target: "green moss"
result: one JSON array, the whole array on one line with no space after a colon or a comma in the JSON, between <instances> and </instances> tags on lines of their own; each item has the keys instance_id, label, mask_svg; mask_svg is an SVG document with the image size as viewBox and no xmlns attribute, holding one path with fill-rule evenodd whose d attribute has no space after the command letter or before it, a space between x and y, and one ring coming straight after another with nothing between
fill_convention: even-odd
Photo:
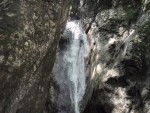
<instances>
[{"instance_id":1,"label":"green moss","mask_svg":"<svg viewBox=\"0 0 150 113\"><path fill-rule=\"evenodd\" d=\"M133 52L133 57L136 58L140 58L145 56L149 50L150 48L150 38L149 40L150 33L150 29L149 31L150 27L150 21L148 22L147 22L141 27L140 28L138 31L138 35L137 35L134 40L134 44L133 48L134 46L133 50L135 50L131 52Z\"/></svg>"},{"instance_id":2,"label":"green moss","mask_svg":"<svg viewBox=\"0 0 150 113\"><path fill-rule=\"evenodd\" d=\"M143 1L143 6L146 8L144 10L146 11L150 9L150 2L148 0L145 4L145 1Z\"/></svg>"},{"instance_id":3,"label":"green moss","mask_svg":"<svg viewBox=\"0 0 150 113\"><path fill-rule=\"evenodd\" d=\"M150 1L146 6L147 9L150 9Z\"/></svg>"},{"instance_id":4,"label":"green moss","mask_svg":"<svg viewBox=\"0 0 150 113\"><path fill-rule=\"evenodd\" d=\"M125 12L125 14L124 19L128 21L133 23L136 22L137 19L140 11L141 9L142 1L140 0L123 0L125 1L121 0L120 2L122 3L120 3L123 8Z\"/></svg>"},{"instance_id":5,"label":"green moss","mask_svg":"<svg viewBox=\"0 0 150 113\"><path fill-rule=\"evenodd\" d=\"M126 7L125 9L124 7L125 13L125 17L124 15L125 20L129 21L133 21L132 22L137 20L138 15L139 13L139 9L134 9L131 7Z\"/></svg>"}]
</instances>

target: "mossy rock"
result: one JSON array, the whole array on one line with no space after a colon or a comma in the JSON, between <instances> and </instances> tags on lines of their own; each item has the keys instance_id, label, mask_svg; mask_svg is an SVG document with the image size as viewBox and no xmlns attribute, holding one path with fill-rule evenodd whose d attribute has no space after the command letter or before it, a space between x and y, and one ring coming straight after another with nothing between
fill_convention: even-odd
<instances>
[{"instance_id":1,"label":"mossy rock","mask_svg":"<svg viewBox=\"0 0 150 113\"><path fill-rule=\"evenodd\" d=\"M125 20L132 21L132 22L137 20L138 15L139 13L139 9L134 9L130 7L131 8L126 8L125 11L126 12L125 16Z\"/></svg>"},{"instance_id":2,"label":"mossy rock","mask_svg":"<svg viewBox=\"0 0 150 113\"><path fill-rule=\"evenodd\" d=\"M133 1L129 0L121 0L120 3L120 4L123 8L125 12L124 20L125 19L127 21L132 22L136 22L137 19L141 8L142 2L141 0L131 0Z\"/></svg>"},{"instance_id":3,"label":"mossy rock","mask_svg":"<svg viewBox=\"0 0 150 113\"><path fill-rule=\"evenodd\" d=\"M141 27L140 28L138 31L138 36L137 34L134 40L133 49L132 53L133 51L133 56L135 59L139 58L137 59L144 57L146 55L150 48L150 39L149 38L150 32L149 28L150 30L150 21L147 22Z\"/></svg>"}]
</instances>

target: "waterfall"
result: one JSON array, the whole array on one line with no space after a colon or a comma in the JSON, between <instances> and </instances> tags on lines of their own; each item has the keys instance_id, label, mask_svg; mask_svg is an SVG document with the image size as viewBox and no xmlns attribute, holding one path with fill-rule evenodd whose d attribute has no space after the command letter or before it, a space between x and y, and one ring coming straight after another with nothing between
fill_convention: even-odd
<instances>
[{"instance_id":1,"label":"waterfall","mask_svg":"<svg viewBox=\"0 0 150 113\"><path fill-rule=\"evenodd\" d=\"M59 48L55 65L53 71L55 78L58 83L60 87L60 93L58 99L60 109L64 109L59 111L61 112L59 113L80 113L80 104L82 100L85 93L86 85L86 64L89 53L89 45L86 34L82 28L82 25L80 21L78 20L74 20L67 23L65 32L64 33L65 37L67 37L67 42L64 49ZM70 101L70 105L69 103L68 101Z\"/></svg>"},{"instance_id":2,"label":"waterfall","mask_svg":"<svg viewBox=\"0 0 150 113\"><path fill-rule=\"evenodd\" d=\"M85 63L86 57L88 56L89 46L88 48L88 43L86 35L82 29L81 22L79 21L71 21L73 22L68 22L66 28L67 29L72 33L72 40L70 48L68 52L68 56L66 58L69 64L68 69L68 76L71 82L70 83L70 92L71 100L74 105L75 111L75 113L79 113L79 104L82 99L82 98L84 95L86 87L86 83L85 66L86 68Z\"/></svg>"}]
</instances>

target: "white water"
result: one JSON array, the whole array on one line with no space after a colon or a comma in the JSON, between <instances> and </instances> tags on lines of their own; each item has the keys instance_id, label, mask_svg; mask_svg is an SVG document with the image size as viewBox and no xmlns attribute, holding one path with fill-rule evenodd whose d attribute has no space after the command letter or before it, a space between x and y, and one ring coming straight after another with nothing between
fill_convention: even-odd
<instances>
[{"instance_id":1,"label":"white water","mask_svg":"<svg viewBox=\"0 0 150 113\"><path fill-rule=\"evenodd\" d=\"M87 38L85 33L82 28L81 22L76 20L77 21L72 21L67 23L66 28L66 29L72 33L72 37L68 37L72 39L69 40L72 40L71 43L70 47L67 52L66 56L66 60L69 64L68 69L68 76L70 80L70 97L75 110L75 113L80 113L79 106L80 108L80 102L82 99L85 93L86 85L86 63L85 65L89 52L89 46Z\"/></svg>"},{"instance_id":2,"label":"white water","mask_svg":"<svg viewBox=\"0 0 150 113\"><path fill-rule=\"evenodd\" d=\"M89 45L86 34L85 33L82 28L81 22L79 20L75 20L67 23L65 32L64 33L64 34L67 38L68 42L66 43L65 44L65 49L59 48L57 54L56 62L53 69L53 74L55 77L55 79L59 85L59 91L58 100L59 113L80 113L80 108L81 100L82 100L85 93L86 85L86 64L89 53Z\"/></svg>"}]
</instances>

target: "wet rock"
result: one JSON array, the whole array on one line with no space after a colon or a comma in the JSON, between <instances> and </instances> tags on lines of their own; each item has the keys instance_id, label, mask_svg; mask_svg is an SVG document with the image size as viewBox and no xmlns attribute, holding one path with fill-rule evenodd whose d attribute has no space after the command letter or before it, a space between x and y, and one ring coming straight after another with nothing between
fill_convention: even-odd
<instances>
[{"instance_id":1,"label":"wet rock","mask_svg":"<svg viewBox=\"0 0 150 113\"><path fill-rule=\"evenodd\" d=\"M96 43L96 50L91 52L96 54L91 58L90 64L91 66L91 75L95 81L93 94L84 112L93 113L122 113L126 112L131 113L149 113L149 104L148 91L144 88L150 88L148 81L150 80L149 71L149 43L150 41L148 37L150 35L149 28L150 23L149 12L149 1L147 0L143 1L139 0L138 1L132 0L133 1L116 0L112 0L108 2L101 0L86 0L81 8L81 18L90 40L93 39ZM93 28L93 23L97 25ZM145 92L143 97L143 93L141 92Z\"/></svg>"}]
</instances>

